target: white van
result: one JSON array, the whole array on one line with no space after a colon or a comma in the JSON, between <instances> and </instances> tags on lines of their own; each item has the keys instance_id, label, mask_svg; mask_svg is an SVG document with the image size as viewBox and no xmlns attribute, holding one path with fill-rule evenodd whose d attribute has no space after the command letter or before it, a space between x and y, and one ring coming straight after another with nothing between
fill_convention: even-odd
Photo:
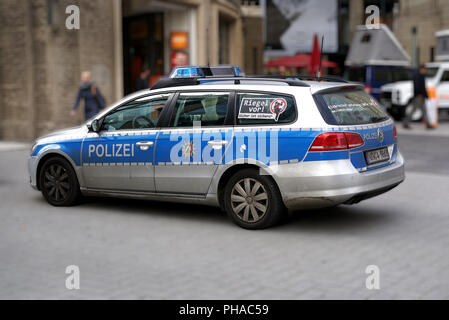
<instances>
[{"instance_id":1,"label":"white van","mask_svg":"<svg viewBox=\"0 0 449 320\"><path fill-rule=\"evenodd\" d=\"M436 94L438 109L444 111L449 110L449 51L449 30L442 30L435 33L437 45L436 55L435 57L438 62L426 63L426 86ZM413 96L413 81L400 81L381 86L381 94L380 101L397 121L404 117L406 108L411 107ZM421 113L419 110L412 115L412 120L417 120L421 118Z\"/></svg>"}]
</instances>

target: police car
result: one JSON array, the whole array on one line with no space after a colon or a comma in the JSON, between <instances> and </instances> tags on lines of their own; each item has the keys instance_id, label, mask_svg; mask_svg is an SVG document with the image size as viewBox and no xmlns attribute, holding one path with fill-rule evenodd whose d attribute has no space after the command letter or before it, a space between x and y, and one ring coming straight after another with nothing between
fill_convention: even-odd
<instances>
[{"instance_id":1,"label":"police car","mask_svg":"<svg viewBox=\"0 0 449 320\"><path fill-rule=\"evenodd\" d=\"M330 207L341 204L352 204L383 193L395 187L404 180L404 161L399 151L395 124L374 99L360 86L341 81L330 81L302 78L275 78L227 77L215 78L161 79L151 88L126 97L80 127L60 131L38 139L32 147L29 168L31 185L42 192L45 199L54 206L69 206L75 204L81 195L93 195L141 198L174 202L203 204L221 207L237 225L250 229L266 228L277 223L288 209Z\"/></svg>"}]
</instances>

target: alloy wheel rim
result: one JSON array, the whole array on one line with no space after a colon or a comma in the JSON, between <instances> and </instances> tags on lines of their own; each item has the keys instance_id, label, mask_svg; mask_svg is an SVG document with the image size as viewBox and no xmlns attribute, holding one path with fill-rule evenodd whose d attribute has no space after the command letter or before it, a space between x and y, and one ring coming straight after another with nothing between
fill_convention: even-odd
<instances>
[{"instance_id":1,"label":"alloy wheel rim","mask_svg":"<svg viewBox=\"0 0 449 320\"><path fill-rule=\"evenodd\" d=\"M235 184L231 192L231 205L234 213L243 221L249 223L253 223L259 221L266 214L268 207L268 194L264 186L257 180L250 178L244 178Z\"/></svg>"},{"instance_id":2,"label":"alloy wheel rim","mask_svg":"<svg viewBox=\"0 0 449 320\"><path fill-rule=\"evenodd\" d=\"M44 182L43 186L47 194L53 201L60 202L66 200L70 192L70 188L69 175L66 168L58 164L51 164L47 166L44 172Z\"/></svg>"}]
</instances>

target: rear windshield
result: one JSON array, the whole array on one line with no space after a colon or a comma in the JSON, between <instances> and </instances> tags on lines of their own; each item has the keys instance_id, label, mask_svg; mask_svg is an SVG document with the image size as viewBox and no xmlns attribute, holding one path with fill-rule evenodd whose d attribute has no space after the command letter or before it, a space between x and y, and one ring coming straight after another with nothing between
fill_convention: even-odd
<instances>
[{"instance_id":1,"label":"rear windshield","mask_svg":"<svg viewBox=\"0 0 449 320\"><path fill-rule=\"evenodd\" d=\"M373 97L361 90L341 90L333 92L317 94L315 97L323 117L327 123L337 125L354 125L374 123L383 121L389 118L387 114L383 111L377 101Z\"/></svg>"}]
</instances>

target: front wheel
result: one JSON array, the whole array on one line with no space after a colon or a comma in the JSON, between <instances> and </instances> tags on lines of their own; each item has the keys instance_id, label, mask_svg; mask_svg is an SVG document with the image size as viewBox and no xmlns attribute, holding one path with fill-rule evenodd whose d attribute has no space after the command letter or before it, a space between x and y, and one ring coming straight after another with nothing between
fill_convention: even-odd
<instances>
[{"instance_id":1,"label":"front wheel","mask_svg":"<svg viewBox=\"0 0 449 320\"><path fill-rule=\"evenodd\" d=\"M52 157L45 161L39 173L40 188L45 199L53 206L70 206L75 204L80 198L80 190L76 174L73 168L68 161L60 157Z\"/></svg>"},{"instance_id":2,"label":"front wheel","mask_svg":"<svg viewBox=\"0 0 449 320\"><path fill-rule=\"evenodd\" d=\"M229 217L239 226L248 229L263 229L277 224L285 213L285 208L279 190L273 179L269 176L263 175L259 175L257 169L245 169L234 174L228 182L225 189L224 196L225 208Z\"/></svg>"}]
</instances>

